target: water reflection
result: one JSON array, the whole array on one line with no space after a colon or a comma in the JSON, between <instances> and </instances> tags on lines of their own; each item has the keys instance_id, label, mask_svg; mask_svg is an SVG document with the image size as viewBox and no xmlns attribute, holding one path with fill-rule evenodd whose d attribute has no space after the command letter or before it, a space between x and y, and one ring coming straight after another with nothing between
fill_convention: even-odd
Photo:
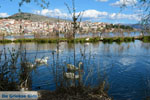
<instances>
[{"instance_id":1,"label":"water reflection","mask_svg":"<svg viewBox=\"0 0 150 100\"><path fill-rule=\"evenodd\" d=\"M139 36L142 34L138 31L134 31L136 32L119 32L111 33L113 32L104 33L90 33L92 32L86 33L84 33L80 34L82 33L77 33L75 34L75 38L79 38L92 37L100 37L100 34L101 34L102 37L132 37ZM9 35L11 36L5 36L4 38L9 40L13 40L21 38L32 39L36 38L34 36L34 34L30 34L32 35L17 36ZM59 36L60 38L64 38L65 37L63 33L60 33ZM149 34L148 33L144 33L145 36L149 36ZM45 35L41 37L46 38L48 37Z\"/></svg>"},{"instance_id":2,"label":"water reflection","mask_svg":"<svg viewBox=\"0 0 150 100\"><path fill-rule=\"evenodd\" d=\"M118 61L124 66L128 66L132 64L136 63L135 59L124 57L126 58L122 58Z\"/></svg>"},{"instance_id":3,"label":"water reflection","mask_svg":"<svg viewBox=\"0 0 150 100\"><path fill-rule=\"evenodd\" d=\"M58 61L60 66L65 66L65 63L73 64L74 62L73 58L74 54L74 50L73 49L75 45L76 63L77 66L80 61L82 61L84 65L85 74L83 77L83 81L90 82L95 85L97 82L98 77L101 76L107 75L110 87L109 91L109 95L113 97L114 97L115 100L141 100L149 96L150 86L150 72L149 68L150 64L150 43L145 43L136 40L135 42L127 43L123 43L119 44L115 43L109 44L105 44L101 42L95 43L88 43L82 44L78 43L74 45L75 44L69 44L65 42L59 43L59 49L63 51L59 53ZM33 90L44 89L48 89L52 90L56 87L53 81L54 79L52 70L54 65L56 65L57 53L51 54L57 49L57 45L54 43L48 44L27 43L22 45L25 47L27 51L28 59L32 61L36 54L37 58L44 57L46 56L50 58L48 61L49 66L47 67L42 66L37 69L38 73L31 73L33 74L32 78L33 86L32 85ZM20 44L6 44L5 47L8 48L19 48ZM92 80L86 80L86 78L87 74L91 72L89 71L93 71L94 73L90 75L90 76ZM4 46L5 45L0 45L1 50Z\"/></svg>"}]
</instances>

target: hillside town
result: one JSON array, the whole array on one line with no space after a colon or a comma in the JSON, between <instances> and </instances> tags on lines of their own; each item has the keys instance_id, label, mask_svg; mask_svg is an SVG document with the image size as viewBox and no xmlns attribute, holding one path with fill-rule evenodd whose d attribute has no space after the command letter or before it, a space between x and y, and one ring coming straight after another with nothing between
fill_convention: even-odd
<instances>
[{"instance_id":1,"label":"hillside town","mask_svg":"<svg viewBox=\"0 0 150 100\"><path fill-rule=\"evenodd\" d=\"M32 34L39 33L44 35L48 35L50 33L56 32L58 31L62 33L66 33L66 32L70 31L70 30L72 27L72 23L68 21L63 21L54 23L46 22L33 22L29 20L23 20L7 19L1 19L0 22L0 32L1 36L3 33L5 36L12 35L29 34L29 35ZM107 23L96 22L94 23L86 21L87 22L81 22L77 24L80 24L80 32L85 32L85 33L90 31L91 30L96 31L98 29L102 29L106 27Z\"/></svg>"}]
</instances>

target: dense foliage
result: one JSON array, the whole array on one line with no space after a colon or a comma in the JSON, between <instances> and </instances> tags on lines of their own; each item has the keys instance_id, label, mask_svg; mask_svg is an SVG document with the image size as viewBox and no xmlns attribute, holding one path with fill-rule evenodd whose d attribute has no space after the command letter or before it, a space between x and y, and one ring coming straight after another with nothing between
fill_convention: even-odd
<instances>
[{"instance_id":1,"label":"dense foliage","mask_svg":"<svg viewBox=\"0 0 150 100\"><path fill-rule=\"evenodd\" d=\"M125 25L113 24L109 24L111 25L106 25L106 29L116 28L119 29L126 29L133 30L133 28L129 26Z\"/></svg>"}]
</instances>

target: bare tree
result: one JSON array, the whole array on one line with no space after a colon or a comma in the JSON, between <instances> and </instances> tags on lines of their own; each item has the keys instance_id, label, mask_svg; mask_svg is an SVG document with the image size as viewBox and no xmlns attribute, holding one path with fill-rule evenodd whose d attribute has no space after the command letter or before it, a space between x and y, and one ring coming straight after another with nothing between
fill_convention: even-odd
<instances>
[{"instance_id":1,"label":"bare tree","mask_svg":"<svg viewBox=\"0 0 150 100\"><path fill-rule=\"evenodd\" d=\"M29 3L33 2L36 3L36 4L44 9L49 7L50 3L49 0L18 0L19 10L20 13L21 11L21 9L20 9L23 4L25 3ZM17 0L9 0L7 1L15 2ZM1 9L1 4L0 7Z\"/></svg>"},{"instance_id":2,"label":"bare tree","mask_svg":"<svg viewBox=\"0 0 150 100\"><path fill-rule=\"evenodd\" d=\"M150 21L150 0L123 0L123 4L119 7L124 8L128 7L128 4L131 3L130 5L132 5L134 9L135 8L137 10L139 10L141 14L138 16L141 17L141 19L139 23L140 23L140 26L141 24L143 28L141 32L144 37L144 33L149 31L150 25L149 27Z\"/></svg>"},{"instance_id":3,"label":"bare tree","mask_svg":"<svg viewBox=\"0 0 150 100\"><path fill-rule=\"evenodd\" d=\"M67 3L65 3L66 6L68 10L70 15L71 15L72 19L72 30L71 34L66 34L70 36L69 37L67 36L69 39L73 39L73 40L74 48L73 46L74 52L74 59L73 57L74 61L74 65L76 65L76 52L75 43L76 43L75 39L75 35L77 31L78 28L79 30L80 24L80 23L82 19L81 14L82 16L82 12L76 13L75 2L75 0L72 0L72 7L73 7L71 12L71 10ZM74 76L73 83L76 83L74 84L75 86L75 95L77 92L77 86L75 76L75 69L74 72ZM78 20L80 20L79 24L78 21ZM80 86L80 83L79 84Z\"/></svg>"},{"instance_id":4,"label":"bare tree","mask_svg":"<svg viewBox=\"0 0 150 100\"><path fill-rule=\"evenodd\" d=\"M19 0L19 7L20 7L25 3L29 3L33 1L38 5L44 9L44 8L48 8L49 4L50 4L48 0ZM14 1L12 0L11 0L9 1Z\"/></svg>"},{"instance_id":5,"label":"bare tree","mask_svg":"<svg viewBox=\"0 0 150 100\"><path fill-rule=\"evenodd\" d=\"M73 23L72 21L72 23L73 27L72 25L73 30L72 28L72 33L70 37L73 38L75 38L75 32L76 34L78 27L79 29L80 24L78 24L77 20L78 22L79 18L81 23L82 17L81 16L83 13L82 12L76 13L75 2L75 0L72 0L72 7L73 7L71 12L71 10L67 3L65 3L66 6L68 10L70 15L71 15Z\"/></svg>"}]
</instances>

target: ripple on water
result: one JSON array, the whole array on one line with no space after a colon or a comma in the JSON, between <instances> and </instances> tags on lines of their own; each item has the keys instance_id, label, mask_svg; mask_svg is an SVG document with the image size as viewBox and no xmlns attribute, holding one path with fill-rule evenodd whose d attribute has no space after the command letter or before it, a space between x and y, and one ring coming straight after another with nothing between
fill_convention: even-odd
<instances>
[{"instance_id":1,"label":"ripple on water","mask_svg":"<svg viewBox=\"0 0 150 100\"><path fill-rule=\"evenodd\" d=\"M124 57L126 58L122 58L118 61L124 66L128 66L137 62L136 61L134 58L130 58Z\"/></svg>"}]
</instances>

